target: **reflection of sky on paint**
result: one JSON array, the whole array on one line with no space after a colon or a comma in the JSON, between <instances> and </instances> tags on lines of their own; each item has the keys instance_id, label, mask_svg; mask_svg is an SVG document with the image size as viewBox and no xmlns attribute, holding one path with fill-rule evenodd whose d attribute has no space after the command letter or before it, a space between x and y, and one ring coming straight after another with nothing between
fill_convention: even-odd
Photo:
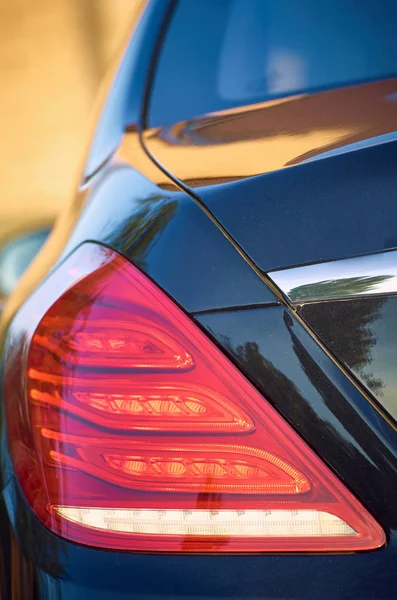
<instances>
[{"instance_id":1,"label":"reflection of sky on paint","mask_svg":"<svg viewBox=\"0 0 397 600\"><path fill-rule=\"evenodd\" d=\"M383 385L382 394L378 399L393 416L397 418L397 330L397 298L394 297L386 300L378 310L376 320L368 326L376 340L376 344L371 349L371 362L366 365L362 368L362 373L372 375L382 381Z\"/></svg>"},{"instance_id":2,"label":"reflection of sky on paint","mask_svg":"<svg viewBox=\"0 0 397 600\"><path fill-rule=\"evenodd\" d=\"M391 251L385 253L366 256L295 268L277 272L269 273L270 276L279 287L287 294L293 289L304 285L317 284L321 282L328 282L344 280L357 277L366 278L384 276L390 276L387 280L374 285L370 285L366 293L389 293L397 291L397 251ZM359 293L362 294L362 288ZM354 296L354 289L352 293Z\"/></svg>"}]
</instances>

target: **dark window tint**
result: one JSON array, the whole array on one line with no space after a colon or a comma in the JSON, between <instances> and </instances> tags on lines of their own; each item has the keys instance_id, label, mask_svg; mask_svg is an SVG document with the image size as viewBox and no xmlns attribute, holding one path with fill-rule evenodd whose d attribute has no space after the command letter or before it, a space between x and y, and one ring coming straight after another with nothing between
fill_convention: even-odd
<instances>
[{"instance_id":1,"label":"dark window tint","mask_svg":"<svg viewBox=\"0 0 397 600\"><path fill-rule=\"evenodd\" d=\"M179 0L167 32L156 70L149 116L150 127L187 119L210 112L246 105L277 97L313 90L392 76L397 73L397 0Z\"/></svg>"}]
</instances>

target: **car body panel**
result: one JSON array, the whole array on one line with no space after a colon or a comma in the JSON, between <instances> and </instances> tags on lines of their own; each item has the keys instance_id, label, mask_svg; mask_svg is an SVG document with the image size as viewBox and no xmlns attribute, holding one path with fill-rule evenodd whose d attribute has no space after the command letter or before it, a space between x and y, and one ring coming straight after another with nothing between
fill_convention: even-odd
<instances>
[{"instance_id":1,"label":"car body panel","mask_svg":"<svg viewBox=\"0 0 397 600\"><path fill-rule=\"evenodd\" d=\"M397 296L378 295L374 297L351 300L304 304L300 310L302 316L338 360L347 366L363 385L367 386L378 402L397 420L396 385L396 375L395 360L397 345L396 314L397 308Z\"/></svg>"},{"instance_id":2,"label":"car body panel","mask_svg":"<svg viewBox=\"0 0 397 600\"><path fill-rule=\"evenodd\" d=\"M343 258L397 247L394 223L397 217L397 143L389 143L321 160L226 184L197 188L193 191L262 271L266 271L309 263Z\"/></svg>"},{"instance_id":3,"label":"car body panel","mask_svg":"<svg viewBox=\"0 0 397 600\"><path fill-rule=\"evenodd\" d=\"M396 140L397 98L397 79L392 79L325 91L282 97L264 102L199 116L189 121L178 122L161 127L151 127L150 120L143 136L145 144L159 163L186 185L190 187L212 186L268 173L331 155Z\"/></svg>"},{"instance_id":4,"label":"car body panel","mask_svg":"<svg viewBox=\"0 0 397 600\"><path fill-rule=\"evenodd\" d=\"M239 182L219 186L215 189L201 188L200 193L202 199L231 234L241 245L262 271L267 271L278 268L343 258L397 247L397 239L393 224L397 214L397 181L396 176L397 144L390 143L306 164ZM240 197L246 198L245 202L241 202Z\"/></svg>"},{"instance_id":5,"label":"car body panel","mask_svg":"<svg viewBox=\"0 0 397 600\"><path fill-rule=\"evenodd\" d=\"M277 303L278 299L225 238L219 230L184 192L162 190L129 165L115 160L103 172L100 177L85 188L86 205L64 251L63 256L82 241L90 239L104 243L125 255L153 279L168 293L189 312L203 311L244 305Z\"/></svg>"},{"instance_id":6,"label":"car body panel","mask_svg":"<svg viewBox=\"0 0 397 600\"><path fill-rule=\"evenodd\" d=\"M175 83L175 75L169 64L172 40L164 34L152 72L143 118L141 140L151 157L177 185L181 186L204 207L261 271L265 271L320 261L337 259L397 247L397 239L393 227L396 216L397 104L397 79L391 72L387 78L370 81L355 81L338 87L331 78L327 88L311 89L301 85L297 94L280 91L266 101L249 103L241 101L239 106L216 112L196 114L190 119L176 119L175 106L167 111L168 88ZM183 60L182 71L193 84L202 74L204 63L209 70L212 62L223 59L222 51L214 40L211 21L208 44L201 60L190 49L191 73ZM175 44L179 49L187 35L183 27L191 18L187 6L181 5L175 12ZM220 88L221 66L204 81L216 91L215 103L226 103ZM214 14L214 21L227 25L232 3L220 2ZM193 90L203 99L192 98L192 111L207 106L206 91L197 83ZM341 41L333 47L335 64L349 63L350 57L343 56L344 47ZM383 62L388 60L380 54L374 56L369 68L382 73ZM126 155L130 156L128 130L122 145ZM352 29L351 34L352 56L358 42ZM182 95L188 103L192 93L187 86ZM299 53L300 37L295 58L307 59L307 55ZM316 8L313 20L323 24ZM159 112L163 93L165 108ZM278 67L281 75L287 67ZM197 29L205 29L200 21ZM317 39L313 33L313 48ZM209 57L209 50L217 54Z\"/></svg>"},{"instance_id":7,"label":"car body panel","mask_svg":"<svg viewBox=\"0 0 397 600\"><path fill-rule=\"evenodd\" d=\"M332 354L341 363L365 386L384 409L396 420L397 416L395 365L394 357L396 352L397 338L396 331L397 297L396 273L397 269L397 252L393 250L328 262L324 262L269 272L271 279Z\"/></svg>"},{"instance_id":8,"label":"car body panel","mask_svg":"<svg viewBox=\"0 0 397 600\"><path fill-rule=\"evenodd\" d=\"M396 598L395 566L397 555L397 436L396 429L358 381L338 364L266 275L259 270L348 255L393 242L394 166L395 145L391 143L229 183L191 189L153 161L141 143L145 114L138 109L117 152L91 176L83 180L74 200L62 215L46 247L7 304L2 317L2 344L13 316L32 290L78 246L86 241L102 243L122 253L168 293L224 351L373 514L387 533L387 544L382 550L352 554L262 555L229 556L219 552L209 555L139 554L100 550L62 540L40 524L26 503L11 464L5 422L2 417L2 500L0 514L12 541L2 538L3 554L13 549L9 576L13 599L26 599L35 589L35 598L59 600L82 598L101 600L188 598L200 600L243 599L250 600L339 598L388 599ZM142 84L134 104L142 108L146 91ZM154 51L158 35L151 34L148 51ZM164 20L168 18L164 2L152 3L160 6ZM366 236L358 235L367 220ZM376 196L378 205L369 201Z\"/></svg>"}]
</instances>

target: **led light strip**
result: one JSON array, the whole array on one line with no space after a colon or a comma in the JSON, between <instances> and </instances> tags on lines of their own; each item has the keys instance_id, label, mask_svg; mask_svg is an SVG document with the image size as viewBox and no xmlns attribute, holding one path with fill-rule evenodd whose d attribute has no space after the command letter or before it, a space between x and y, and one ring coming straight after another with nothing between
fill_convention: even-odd
<instances>
[{"instance_id":1,"label":"led light strip","mask_svg":"<svg viewBox=\"0 0 397 600\"><path fill-rule=\"evenodd\" d=\"M254 510L185 510L115 509L63 506L52 506L54 512L71 522L90 528L133 534L145 534L195 536L291 537L310 536L357 536L356 531L340 518L327 512L311 510L270 510L266 511Z\"/></svg>"}]
</instances>

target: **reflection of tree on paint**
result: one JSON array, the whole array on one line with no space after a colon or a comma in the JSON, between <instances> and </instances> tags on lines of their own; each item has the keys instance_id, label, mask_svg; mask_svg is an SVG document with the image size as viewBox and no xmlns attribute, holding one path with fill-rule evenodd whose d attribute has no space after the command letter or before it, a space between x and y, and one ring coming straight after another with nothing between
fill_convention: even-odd
<instances>
[{"instance_id":1,"label":"reflection of tree on paint","mask_svg":"<svg viewBox=\"0 0 397 600\"><path fill-rule=\"evenodd\" d=\"M280 399L280 395L287 399L291 415L302 421L304 415L300 414L301 400L301 394L293 382L283 373L272 364L272 362L263 356L257 342L252 341L237 345L235 348L227 335L218 335L217 336L223 348L233 356L237 357L237 362L259 387L263 392L268 400ZM311 419L316 418L313 412L310 416Z\"/></svg>"},{"instance_id":2,"label":"reflection of tree on paint","mask_svg":"<svg viewBox=\"0 0 397 600\"><path fill-rule=\"evenodd\" d=\"M228 336L217 336L223 346L235 357L241 366L263 392L266 399L276 404L282 411L286 413L293 423L298 424L301 432L310 431L311 441L315 447L323 445L325 439L332 440L339 439L333 451L337 461L346 460L346 456L358 457L358 452L354 445L339 435L331 420L322 418L312 407L293 381L262 354L259 345L253 341L238 345L234 348ZM329 393L329 381L321 373L321 369L294 332L294 322L288 313L284 312L284 322L290 334L293 347L293 351L307 377L321 396L326 406L328 397L333 401L334 395ZM330 410L341 412L346 410L346 402L334 405L329 405ZM290 354L289 359L293 366L294 360ZM354 415L354 408L350 413Z\"/></svg>"},{"instance_id":3,"label":"reflection of tree on paint","mask_svg":"<svg viewBox=\"0 0 397 600\"><path fill-rule=\"evenodd\" d=\"M295 287L288 293L293 302L297 302L306 300L330 300L334 298L341 298L351 296L352 292L357 296L370 293L376 289L378 285L385 282L394 276L388 275L378 275L380 276L360 277L353 277L335 280L326 280L318 282L314 284L307 284Z\"/></svg>"},{"instance_id":4,"label":"reflection of tree on paint","mask_svg":"<svg viewBox=\"0 0 397 600\"><path fill-rule=\"evenodd\" d=\"M213 491L214 485L213 479L211 475L207 475L202 491L198 492L195 509L211 511L215 514L222 508L222 494ZM229 538L228 536L220 536L218 537L213 537L211 545L206 539L206 551L214 552L228 544ZM202 541L203 537L201 536L187 535L184 539L181 546L181 551L188 550L192 544L194 545Z\"/></svg>"},{"instance_id":5,"label":"reflection of tree on paint","mask_svg":"<svg viewBox=\"0 0 397 600\"><path fill-rule=\"evenodd\" d=\"M372 372L371 364L373 359L372 354L372 348L376 345L377 339L373 329L373 325L379 317L379 310L387 299L382 297L369 298L345 301L337 301L318 304L309 304L302 308L302 315L311 327L337 359L348 366L369 388L376 395L382 395L383 382Z\"/></svg>"}]
</instances>

